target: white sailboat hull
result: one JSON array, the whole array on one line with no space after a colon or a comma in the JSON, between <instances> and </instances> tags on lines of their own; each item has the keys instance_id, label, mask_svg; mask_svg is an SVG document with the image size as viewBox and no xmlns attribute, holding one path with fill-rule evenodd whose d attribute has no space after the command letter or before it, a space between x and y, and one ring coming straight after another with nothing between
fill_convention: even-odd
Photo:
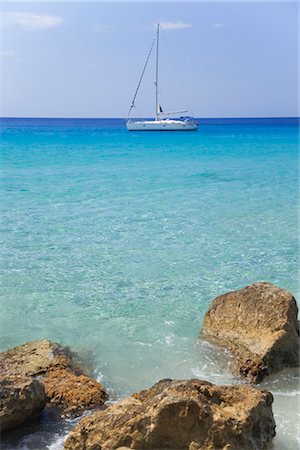
<instances>
[{"instance_id":1,"label":"white sailboat hull","mask_svg":"<svg viewBox=\"0 0 300 450\"><path fill-rule=\"evenodd\" d=\"M129 131L190 131L198 129L198 124L196 121L172 120L163 120L141 121L137 121L129 120L126 122L126 126Z\"/></svg>"}]
</instances>

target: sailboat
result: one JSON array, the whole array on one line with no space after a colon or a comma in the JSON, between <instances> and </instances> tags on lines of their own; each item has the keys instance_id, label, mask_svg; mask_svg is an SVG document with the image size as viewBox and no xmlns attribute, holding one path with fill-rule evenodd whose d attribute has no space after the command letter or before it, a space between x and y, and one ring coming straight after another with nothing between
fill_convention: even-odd
<instances>
[{"instance_id":1,"label":"sailboat","mask_svg":"<svg viewBox=\"0 0 300 450\"><path fill-rule=\"evenodd\" d=\"M140 78L126 119L126 126L129 131L188 131L195 130L199 127L197 121L191 117L181 117L178 119L165 118L170 115L186 113L188 111L178 111L171 113L164 113L159 102L159 41L160 25L158 22L157 26L156 37L153 41L149 52ZM156 105L155 114L155 119L151 120L134 120L129 117L135 105L135 101L143 78L155 41L156 43L156 60L155 93L155 101Z\"/></svg>"}]
</instances>

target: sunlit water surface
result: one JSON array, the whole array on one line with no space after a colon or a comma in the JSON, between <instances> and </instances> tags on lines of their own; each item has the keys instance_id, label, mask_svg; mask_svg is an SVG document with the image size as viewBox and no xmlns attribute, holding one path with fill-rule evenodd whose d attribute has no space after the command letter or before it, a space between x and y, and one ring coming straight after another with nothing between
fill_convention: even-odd
<instances>
[{"instance_id":1,"label":"sunlit water surface","mask_svg":"<svg viewBox=\"0 0 300 450\"><path fill-rule=\"evenodd\" d=\"M22 120L4 119L1 124L2 170L1 237L2 243L1 350L35 339L46 338L69 346L80 353L98 379L104 382L113 401L150 385L162 378L187 378L196 377L221 384L238 382L229 372L229 355L198 338L204 315L215 296L257 281L269 281L289 290L297 297L299 290L297 279L298 256L296 203L298 184L297 164L298 126L291 121L205 121L195 133L128 133L119 120ZM277 426L274 450L297 450L297 430L299 390L297 370L288 370L263 382L263 387L271 390L275 398L274 409ZM62 449L64 437L74 422L59 421L47 410L40 421L8 434L2 441L2 449Z\"/></svg>"}]
</instances>

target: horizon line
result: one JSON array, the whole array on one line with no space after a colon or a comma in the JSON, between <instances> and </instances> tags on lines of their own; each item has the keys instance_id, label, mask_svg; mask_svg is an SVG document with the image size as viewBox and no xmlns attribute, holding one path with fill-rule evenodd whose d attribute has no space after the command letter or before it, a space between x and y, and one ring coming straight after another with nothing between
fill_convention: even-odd
<instances>
[{"instance_id":1,"label":"horizon line","mask_svg":"<svg viewBox=\"0 0 300 450\"><path fill-rule=\"evenodd\" d=\"M110 119L121 120L128 120L122 116L116 117L85 117L75 116L71 117L65 116L0 116L0 120L3 119L61 119L70 120L75 119L96 120L107 119L112 120ZM226 119L230 120L235 119L300 119L300 116L250 116L232 117L234 116L228 117L217 116L211 117L207 117L193 116L197 119L205 120ZM138 117L132 118L133 120L142 119L151 119L151 117Z\"/></svg>"}]
</instances>

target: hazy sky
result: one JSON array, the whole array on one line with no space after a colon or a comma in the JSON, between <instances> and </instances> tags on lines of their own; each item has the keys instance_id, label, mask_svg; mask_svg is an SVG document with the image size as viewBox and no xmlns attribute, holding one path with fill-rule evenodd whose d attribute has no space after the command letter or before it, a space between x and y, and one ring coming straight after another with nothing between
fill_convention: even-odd
<instances>
[{"instance_id":1,"label":"hazy sky","mask_svg":"<svg viewBox=\"0 0 300 450\"><path fill-rule=\"evenodd\" d=\"M143 66L155 32L154 23L162 21L164 25L161 36L160 71L160 97L163 108L170 111L190 107L190 111L198 117L228 117L295 116L299 115L297 108L297 24L299 5L297 1L267 2L129 2L72 2L23 2L2 2L2 43L1 47L2 85L1 116L52 117L125 117L128 110ZM136 116L154 116L154 85L155 71L153 53L137 102Z\"/></svg>"}]
</instances>

